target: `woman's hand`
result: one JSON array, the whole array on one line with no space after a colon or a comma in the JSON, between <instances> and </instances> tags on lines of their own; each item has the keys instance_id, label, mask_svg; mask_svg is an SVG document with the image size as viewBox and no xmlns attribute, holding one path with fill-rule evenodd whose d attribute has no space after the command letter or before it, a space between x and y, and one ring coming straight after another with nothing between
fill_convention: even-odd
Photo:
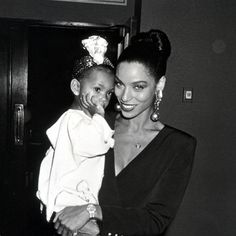
<instances>
[{"instance_id":1,"label":"woman's hand","mask_svg":"<svg viewBox=\"0 0 236 236\"><path fill-rule=\"evenodd\" d=\"M57 213L53 221L54 223L54 227L57 231L59 235L60 234L64 236L70 235L69 232L76 232L84 227L89 220L89 215L86 209L87 205L84 205L80 206L75 206L67 207L61 211Z\"/></svg>"},{"instance_id":2,"label":"woman's hand","mask_svg":"<svg viewBox=\"0 0 236 236\"><path fill-rule=\"evenodd\" d=\"M81 236L95 236L99 234L100 232L99 228L95 220L91 220L85 224L80 230L71 231L68 229L64 227L62 231L57 233L61 234L63 236L76 236L74 235Z\"/></svg>"},{"instance_id":3,"label":"woman's hand","mask_svg":"<svg viewBox=\"0 0 236 236\"><path fill-rule=\"evenodd\" d=\"M99 234L100 232L99 228L96 222L96 220L90 220L89 222L84 225L81 229L77 231L77 235L80 236L90 236L88 235L94 236Z\"/></svg>"}]
</instances>

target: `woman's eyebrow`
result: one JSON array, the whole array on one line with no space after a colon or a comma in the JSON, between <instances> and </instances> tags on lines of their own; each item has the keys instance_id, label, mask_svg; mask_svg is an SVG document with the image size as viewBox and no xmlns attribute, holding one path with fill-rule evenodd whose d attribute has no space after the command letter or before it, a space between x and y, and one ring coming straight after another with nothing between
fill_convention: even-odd
<instances>
[{"instance_id":1,"label":"woman's eyebrow","mask_svg":"<svg viewBox=\"0 0 236 236\"><path fill-rule=\"evenodd\" d=\"M115 81L117 81L121 83L123 83L116 75L115 77Z\"/></svg>"},{"instance_id":2,"label":"woman's eyebrow","mask_svg":"<svg viewBox=\"0 0 236 236\"><path fill-rule=\"evenodd\" d=\"M142 81L133 81L132 84L139 84L140 83L147 84L149 82L145 81L141 80Z\"/></svg>"}]
</instances>

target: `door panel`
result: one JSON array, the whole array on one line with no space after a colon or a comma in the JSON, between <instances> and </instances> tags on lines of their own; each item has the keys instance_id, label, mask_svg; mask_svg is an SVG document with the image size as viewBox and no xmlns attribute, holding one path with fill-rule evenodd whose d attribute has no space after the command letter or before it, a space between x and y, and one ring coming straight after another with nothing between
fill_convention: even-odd
<instances>
[{"instance_id":1,"label":"door panel","mask_svg":"<svg viewBox=\"0 0 236 236\"><path fill-rule=\"evenodd\" d=\"M9 40L8 27L6 23L0 21L0 78L0 133L1 131L0 140L0 175L1 197L2 202L6 202L6 195L8 195L5 190L4 186L7 185L6 176L6 172L5 172L7 165L6 166L7 146L8 126L7 126L9 118L8 113L8 103L7 99L8 91L8 62L9 58L8 54L10 45ZM0 204L0 233L3 233L5 222L5 214L4 210L6 204Z\"/></svg>"},{"instance_id":2,"label":"door panel","mask_svg":"<svg viewBox=\"0 0 236 236\"><path fill-rule=\"evenodd\" d=\"M27 53L25 31L20 25L0 22L4 25L1 29L1 40L3 40L3 44L1 43L1 90L1 101L0 108L2 112L0 121L2 134L1 141L1 160L3 168L1 172L3 176L1 186L2 186L3 194L1 194L2 209L1 214L2 218L0 231L1 235L24 235L25 210L25 201L24 194L25 190L24 171L25 146L23 141L20 145L14 142L14 134L19 135L19 127L21 124L22 137L23 139L24 127L23 119L19 119L18 113L24 115L23 110L19 112L15 112L15 104L21 104L22 108L25 106L27 97Z\"/></svg>"}]
</instances>

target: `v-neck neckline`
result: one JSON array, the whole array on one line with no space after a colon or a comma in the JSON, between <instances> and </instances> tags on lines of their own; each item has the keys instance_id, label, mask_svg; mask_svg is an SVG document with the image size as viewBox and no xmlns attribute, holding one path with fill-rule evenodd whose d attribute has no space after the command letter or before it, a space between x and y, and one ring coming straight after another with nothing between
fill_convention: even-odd
<instances>
[{"instance_id":1,"label":"v-neck neckline","mask_svg":"<svg viewBox=\"0 0 236 236\"><path fill-rule=\"evenodd\" d=\"M166 137L170 130L168 125L164 125L164 126L156 135L147 145L142 151L138 153L136 157L129 162L116 176L115 171L115 159L114 148L112 152L113 168L113 173L116 179L117 177L117 179L121 176L132 166L142 158L145 152L146 152L152 147L154 142L157 144L155 145L159 145L165 137Z\"/></svg>"}]
</instances>

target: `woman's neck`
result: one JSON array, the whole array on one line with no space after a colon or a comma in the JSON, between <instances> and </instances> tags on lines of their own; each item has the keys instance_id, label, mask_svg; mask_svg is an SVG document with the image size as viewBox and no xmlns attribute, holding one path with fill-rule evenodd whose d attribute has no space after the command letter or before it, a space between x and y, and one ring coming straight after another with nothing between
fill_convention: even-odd
<instances>
[{"instance_id":1,"label":"woman's neck","mask_svg":"<svg viewBox=\"0 0 236 236\"><path fill-rule=\"evenodd\" d=\"M127 119L121 115L120 116L118 119L118 122L127 129L127 132L132 132L130 133L146 130L161 130L164 126L160 121L154 122L150 119L151 113L153 113L149 110L147 110L141 113L137 116L130 119Z\"/></svg>"}]
</instances>

